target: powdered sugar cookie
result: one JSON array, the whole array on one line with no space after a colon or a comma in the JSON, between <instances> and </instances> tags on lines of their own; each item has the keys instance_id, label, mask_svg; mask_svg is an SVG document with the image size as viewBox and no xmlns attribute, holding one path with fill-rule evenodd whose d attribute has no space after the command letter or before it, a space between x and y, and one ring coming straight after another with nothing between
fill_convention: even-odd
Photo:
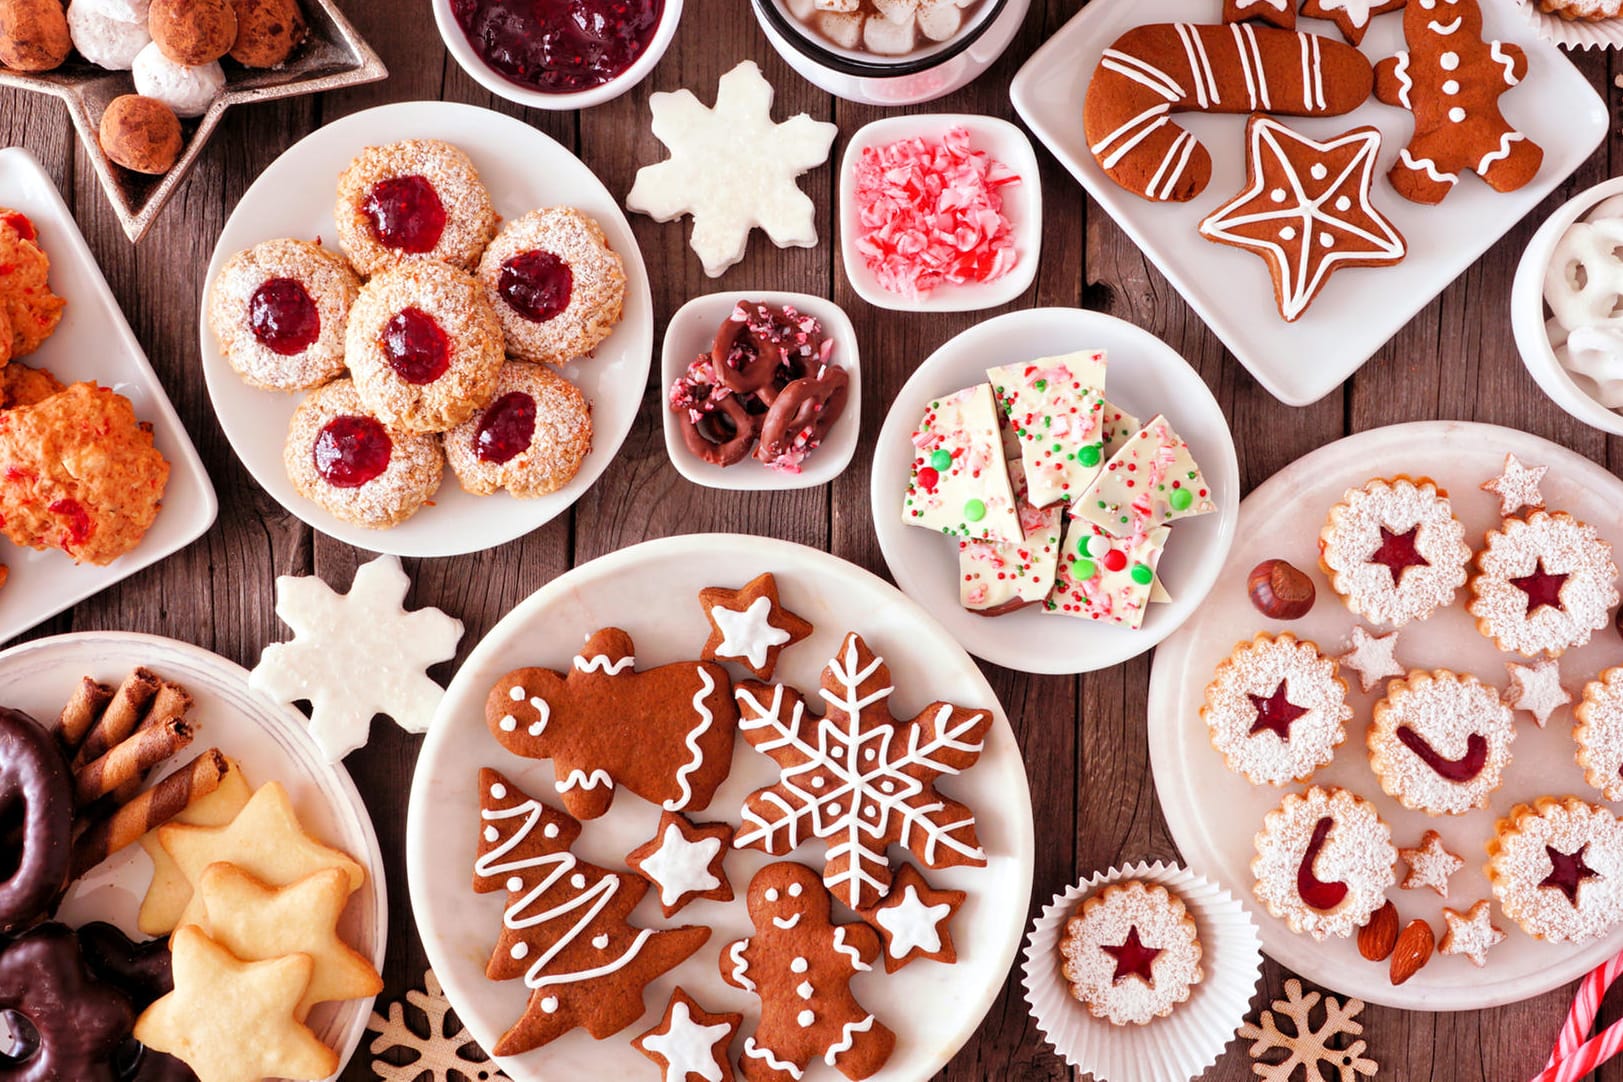
<instances>
[{"instance_id":1,"label":"powdered sugar cookie","mask_svg":"<svg viewBox=\"0 0 1623 1082\"><path fill-rule=\"evenodd\" d=\"M1394 883L1396 855L1389 829L1371 803L1341 788L1314 786L1299 794L1290 794L1268 815L1254 841L1257 856L1252 860L1253 893L1275 917L1285 920L1294 932L1310 934L1315 939L1351 936L1385 900L1386 890Z\"/></svg>"},{"instance_id":2,"label":"powdered sugar cookie","mask_svg":"<svg viewBox=\"0 0 1623 1082\"><path fill-rule=\"evenodd\" d=\"M1623 667L1613 667L1603 672L1584 687L1581 702L1574 710L1575 719L1574 736L1577 746L1576 758L1588 782L1612 801L1623 800Z\"/></svg>"},{"instance_id":3,"label":"powdered sugar cookie","mask_svg":"<svg viewBox=\"0 0 1623 1082\"><path fill-rule=\"evenodd\" d=\"M1500 496L1500 517L1507 517L1525 508L1544 510L1544 501L1540 491L1540 483L1548 471L1548 465L1525 467L1514 454L1506 453L1504 469L1500 475L1481 484L1480 489Z\"/></svg>"},{"instance_id":4,"label":"powdered sugar cookie","mask_svg":"<svg viewBox=\"0 0 1623 1082\"><path fill-rule=\"evenodd\" d=\"M1544 727L1555 710L1572 701L1572 695L1562 686L1558 659L1546 659L1527 666L1508 661L1505 665L1510 682L1504 700L1514 709L1531 713L1540 728Z\"/></svg>"},{"instance_id":5,"label":"powdered sugar cookie","mask_svg":"<svg viewBox=\"0 0 1623 1082\"><path fill-rule=\"evenodd\" d=\"M1320 563L1332 586L1351 611L1375 623L1398 628L1450 604L1466 578L1466 563L1471 555L1462 524L1455 518L1446 492L1429 479L1400 476L1389 479L1377 478L1356 489L1348 489L1341 502L1332 507L1320 535Z\"/></svg>"},{"instance_id":6,"label":"powdered sugar cookie","mask_svg":"<svg viewBox=\"0 0 1623 1082\"><path fill-rule=\"evenodd\" d=\"M1418 847L1398 849L1400 859L1407 865L1408 870L1399 887L1405 890L1431 889L1441 897L1448 898L1448 880L1464 866L1464 860L1446 849L1438 832L1430 829L1423 834Z\"/></svg>"},{"instance_id":7,"label":"powdered sugar cookie","mask_svg":"<svg viewBox=\"0 0 1623 1082\"><path fill-rule=\"evenodd\" d=\"M1488 844L1487 877L1503 912L1531 936L1552 942L1581 942L1598 937L1623 920L1623 823L1606 808L1570 796L1538 798L1533 804L1519 804L1496 823L1495 836Z\"/></svg>"},{"instance_id":8,"label":"powdered sugar cookie","mask_svg":"<svg viewBox=\"0 0 1623 1082\"><path fill-rule=\"evenodd\" d=\"M500 322L508 353L523 360L558 365L588 355L621 320L626 282L623 262L610 247L597 221L570 207L556 207L532 212L504 224L479 261L477 275Z\"/></svg>"},{"instance_id":9,"label":"powdered sugar cookie","mask_svg":"<svg viewBox=\"0 0 1623 1082\"><path fill-rule=\"evenodd\" d=\"M484 496L503 488L519 499L537 498L556 491L573 480L592 447L593 429L590 404L582 393L564 377L543 366L510 359L500 367L488 404L444 434L445 455L463 489Z\"/></svg>"},{"instance_id":10,"label":"powdered sugar cookie","mask_svg":"<svg viewBox=\"0 0 1623 1082\"><path fill-rule=\"evenodd\" d=\"M1359 672L1361 689L1366 693L1371 691L1383 680L1404 675L1407 670L1394 658L1399 633L1394 631L1378 637L1361 626L1355 626L1351 633L1350 650L1339 658L1341 666Z\"/></svg>"},{"instance_id":11,"label":"powdered sugar cookie","mask_svg":"<svg viewBox=\"0 0 1623 1082\"><path fill-rule=\"evenodd\" d=\"M1505 932L1492 924L1490 904L1485 898L1475 902L1466 913L1462 914L1445 906L1443 913L1447 931L1438 945L1439 953L1445 955L1460 955L1466 957L1479 969L1485 965L1487 952L1505 939Z\"/></svg>"},{"instance_id":12,"label":"powdered sugar cookie","mask_svg":"<svg viewBox=\"0 0 1623 1082\"><path fill-rule=\"evenodd\" d=\"M1126 880L1108 884L1082 902L1076 915L1068 921L1059 947L1063 974L1074 997L1087 1006L1091 1013L1116 1025L1143 1024L1170 1014L1203 978L1202 949L1196 926L1181 900L1160 885Z\"/></svg>"},{"instance_id":13,"label":"powdered sugar cookie","mask_svg":"<svg viewBox=\"0 0 1623 1082\"><path fill-rule=\"evenodd\" d=\"M1385 697L1376 704L1366 738L1370 764L1385 791L1407 807L1433 814L1461 814L1486 805L1508 765L1516 732L1513 715L1495 690L1470 676L1439 670L1429 673L1417 671L1388 684Z\"/></svg>"},{"instance_id":14,"label":"powdered sugar cookie","mask_svg":"<svg viewBox=\"0 0 1623 1082\"><path fill-rule=\"evenodd\" d=\"M1594 528L1563 512L1539 512L1530 513L1526 519L1506 518L1499 530L1488 532L1486 545L1477 557L1478 574L1471 579L1472 599L1468 608L1482 634L1494 640L1501 650L1530 656L1558 657L1567 649L1586 645L1595 631L1606 627L1611 609L1619 603L1617 564L1613 561L1611 546Z\"/></svg>"},{"instance_id":15,"label":"powdered sugar cookie","mask_svg":"<svg viewBox=\"0 0 1623 1082\"><path fill-rule=\"evenodd\" d=\"M1259 633L1252 641L1240 643L1218 668L1206 691L1200 715L1209 728L1213 746L1223 755L1228 768L1256 783L1278 785L1291 781L1305 781L1313 772L1330 761L1346 734L1345 725L1354 715L1346 701L1347 689L1334 660L1323 656L1314 642L1297 640L1293 635Z\"/></svg>"},{"instance_id":16,"label":"powdered sugar cookie","mask_svg":"<svg viewBox=\"0 0 1623 1082\"><path fill-rule=\"evenodd\" d=\"M335 214L340 244L358 272L367 276L401 262L437 260L471 271L494 234L497 218L491 200L470 158L461 150L443 141L412 139L364 149L340 177Z\"/></svg>"},{"instance_id":17,"label":"powdered sugar cookie","mask_svg":"<svg viewBox=\"0 0 1623 1082\"><path fill-rule=\"evenodd\" d=\"M344 342L350 309L361 285L347 261L317 244L294 239L267 240L229 258L210 288L207 319L223 353L237 374L250 385L273 390L295 390L317 386L341 375L345 369Z\"/></svg>"}]
</instances>

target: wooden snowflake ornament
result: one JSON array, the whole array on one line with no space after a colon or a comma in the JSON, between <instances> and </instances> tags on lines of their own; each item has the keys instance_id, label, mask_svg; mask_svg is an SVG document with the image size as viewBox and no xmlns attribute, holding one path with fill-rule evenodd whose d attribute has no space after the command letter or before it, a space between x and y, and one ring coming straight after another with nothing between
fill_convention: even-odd
<instances>
[{"instance_id":1,"label":"wooden snowflake ornament","mask_svg":"<svg viewBox=\"0 0 1623 1082\"><path fill-rule=\"evenodd\" d=\"M1367 1043L1361 1039L1353 1040L1364 1028L1356 1019L1365 1006L1361 1000L1350 999L1342 1003L1332 996L1324 996L1323 1022L1315 1026L1311 1017L1322 996L1318 991L1304 993L1301 982L1293 977L1285 982L1286 999L1273 1001L1273 1011L1263 1010L1258 1023L1243 1022L1236 1034L1251 1043L1248 1053L1254 1061L1253 1070L1265 1082L1355 1082L1359 1076L1375 1077L1379 1064L1363 1055ZM1275 1012L1289 1023L1289 1033L1279 1029ZM1288 1053L1283 1059L1264 1059L1277 1049Z\"/></svg>"},{"instance_id":2,"label":"wooden snowflake ornament","mask_svg":"<svg viewBox=\"0 0 1623 1082\"><path fill-rule=\"evenodd\" d=\"M424 974L424 991L407 990L405 1001L423 1013L427 1023L427 1034L421 1035L407 1023L403 1006L399 1001L389 1004L387 1019L372 1011L367 1030L378 1034L368 1050L374 1057L397 1050L412 1054L412 1058L401 1066L382 1059L373 1059L373 1074L384 1082L416 1082L427 1072L428 1082L454 1082L459 1079L474 1082L508 1082L509 1076L498 1070L451 1013L451 1007L432 969Z\"/></svg>"}]
</instances>

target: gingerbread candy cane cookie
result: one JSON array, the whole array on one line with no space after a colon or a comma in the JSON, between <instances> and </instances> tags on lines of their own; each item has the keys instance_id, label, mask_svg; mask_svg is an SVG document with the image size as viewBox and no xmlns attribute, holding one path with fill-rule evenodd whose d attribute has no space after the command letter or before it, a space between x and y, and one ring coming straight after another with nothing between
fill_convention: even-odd
<instances>
[{"instance_id":1,"label":"gingerbread candy cane cookie","mask_svg":"<svg viewBox=\"0 0 1623 1082\"><path fill-rule=\"evenodd\" d=\"M1370 64L1356 48L1317 35L1251 25L1152 24L1131 29L1105 50L1087 90L1084 105L1084 125L1089 147L1107 174L1120 186L1154 201L1188 201L1203 192L1212 174L1210 152L1190 133L1173 122L1168 115L1176 110L1242 114L1258 111L1289 116L1336 116L1352 111L1368 98L1374 79Z\"/></svg>"}]
</instances>

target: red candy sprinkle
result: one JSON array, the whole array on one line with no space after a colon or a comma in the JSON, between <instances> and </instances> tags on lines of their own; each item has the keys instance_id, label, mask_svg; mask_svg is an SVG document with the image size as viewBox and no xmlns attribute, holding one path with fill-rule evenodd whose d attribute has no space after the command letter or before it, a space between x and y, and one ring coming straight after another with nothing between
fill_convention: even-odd
<instances>
[{"instance_id":1,"label":"red candy sprinkle","mask_svg":"<svg viewBox=\"0 0 1623 1082\"><path fill-rule=\"evenodd\" d=\"M319 338L321 323L316 305L303 285L294 278L268 278L249 298L249 325L256 339L267 348L282 356L296 355L307 349Z\"/></svg>"},{"instance_id":2,"label":"red candy sprinkle","mask_svg":"<svg viewBox=\"0 0 1623 1082\"><path fill-rule=\"evenodd\" d=\"M569 264L551 252L534 250L518 254L502 263L498 278L498 291L508 305L531 322L544 322L556 317L568 306L572 292L573 274Z\"/></svg>"},{"instance_id":3,"label":"red candy sprinkle","mask_svg":"<svg viewBox=\"0 0 1623 1082\"><path fill-rule=\"evenodd\" d=\"M319 432L313 446L313 456L316 470L328 483L341 488L359 487L381 475L387 469L392 453L392 441L382 423L372 417L345 415L330 420Z\"/></svg>"},{"instance_id":4,"label":"red candy sprinkle","mask_svg":"<svg viewBox=\"0 0 1623 1082\"><path fill-rule=\"evenodd\" d=\"M393 316L385 326L380 343L388 363L406 382L418 385L430 383L446 372L450 363L450 341L434 318L416 307L409 307Z\"/></svg>"},{"instance_id":5,"label":"red candy sprinkle","mask_svg":"<svg viewBox=\"0 0 1623 1082\"><path fill-rule=\"evenodd\" d=\"M1121 550L1112 548L1101 560L1108 571L1118 572L1125 568L1127 561L1125 554Z\"/></svg>"},{"instance_id":6,"label":"red candy sprinkle","mask_svg":"<svg viewBox=\"0 0 1623 1082\"><path fill-rule=\"evenodd\" d=\"M932 467L926 466L918 471L917 478L919 485L927 490L934 490L939 481L939 472Z\"/></svg>"},{"instance_id":7,"label":"red candy sprinkle","mask_svg":"<svg viewBox=\"0 0 1623 1082\"><path fill-rule=\"evenodd\" d=\"M423 176L412 175L386 179L374 185L361 207L369 218L373 235L382 245L413 254L423 254L433 250L443 233L447 219L443 204L433 185Z\"/></svg>"},{"instance_id":8,"label":"red candy sprinkle","mask_svg":"<svg viewBox=\"0 0 1623 1082\"><path fill-rule=\"evenodd\" d=\"M476 456L482 461L495 464L505 463L529 447L534 435L537 413L534 398L528 394L515 391L501 396L487 408L475 434L474 445Z\"/></svg>"}]
</instances>

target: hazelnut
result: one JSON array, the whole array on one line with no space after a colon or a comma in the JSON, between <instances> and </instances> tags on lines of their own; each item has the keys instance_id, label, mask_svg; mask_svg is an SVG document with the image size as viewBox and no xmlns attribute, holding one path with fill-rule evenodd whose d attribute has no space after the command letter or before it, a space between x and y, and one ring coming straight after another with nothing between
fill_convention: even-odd
<instances>
[{"instance_id":1,"label":"hazelnut","mask_svg":"<svg viewBox=\"0 0 1623 1082\"><path fill-rule=\"evenodd\" d=\"M1308 576L1284 560L1273 558L1262 561L1248 575L1248 591L1253 604L1264 616L1281 620L1294 620L1305 616L1311 609L1315 600L1315 587Z\"/></svg>"},{"instance_id":2,"label":"hazelnut","mask_svg":"<svg viewBox=\"0 0 1623 1082\"><path fill-rule=\"evenodd\" d=\"M297 0L232 0L238 27L236 40L229 53L232 59L248 68L273 68L282 64L307 35L307 27Z\"/></svg>"},{"instance_id":3,"label":"hazelnut","mask_svg":"<svg viewBox=\"0 0 1623 1082\"><path fill-rule=\"evenodd\" d=\"M149 10L148 29L159 50L173 63L188 67L206 65L219 59L231 49L237 37L237 18L230 0L153 0Z\"/></svg>"},{"instance_id":4,"label":"hazelnut","mask_svg":"<svg viewBox=\"0 0 1623 1082\"><path fill-rule=\"evenodd\" d=\"M64 63L72 48L72 42L64 10L59 0L0 0L0 64L17 71L40 72L52 70Z\"/></svg>"},{"instance_id":5,"label":"hazelnut","mask_svg":"<svg viewBox=\"0 0 1623 1082\"><path fill-rule=\"evenodd\" d=\"M133 171L148 174L163 174L172 167L183 146L181 126L176 115L167 105L153 98L129 94L113 99L103 113L100 124L99 139L103 150L113 162Z\"/></svg>"}]
</instances>

